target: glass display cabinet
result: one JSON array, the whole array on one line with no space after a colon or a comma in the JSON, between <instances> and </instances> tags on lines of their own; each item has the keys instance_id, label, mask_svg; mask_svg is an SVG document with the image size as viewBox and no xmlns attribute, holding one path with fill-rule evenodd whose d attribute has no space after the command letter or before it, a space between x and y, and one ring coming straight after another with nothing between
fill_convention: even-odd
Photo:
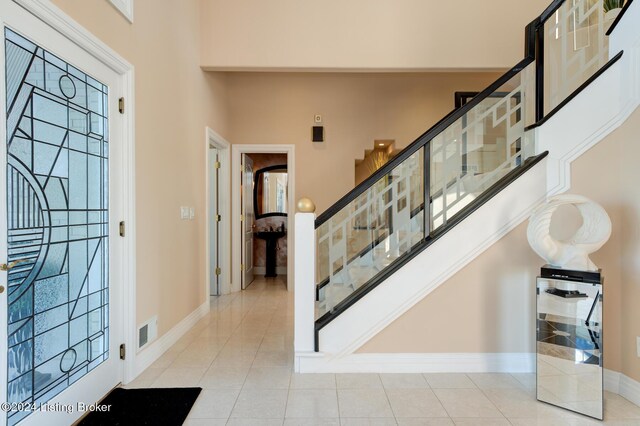
<instances>
[{"instance_id":1,"label":"glass display cabinet","mask_svg":"<svg viewBox=\"0 0 640 426\"><path fill-rule=\"evenodd\" d=\"M537 280L537 331L536 335L537 355L536 363L537 393L538 400L598 419L603 420L603 369L602 326L603 280L600 272L573 271L544 266Z\"/></svg>"}]
</instances>

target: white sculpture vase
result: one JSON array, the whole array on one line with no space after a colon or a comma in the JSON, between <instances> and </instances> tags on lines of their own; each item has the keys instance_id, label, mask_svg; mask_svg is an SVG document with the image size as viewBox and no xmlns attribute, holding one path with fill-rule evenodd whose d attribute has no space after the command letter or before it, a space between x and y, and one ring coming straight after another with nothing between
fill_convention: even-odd
<instances>
[{"instance_id":1,"label":"white sculpture vase","mask_svg":"<svg viewBox=\"0 0 640 426\"><path fill-rule=\"evenodd\" d=\"M588 271L597 271L598 267L590 260L589 255L602 247L609 239L612 228L610 218L604 209L598 204L585 197L579 195L563 194L551 198L544 204L535 209L530 217L527 232L528 241L533 250L549 264L555 267L564 269ZM562 205L575 205L582 216L582 225L571 238L565 241L560 241L551 237L550 232L551 219L556 209Z\"/></svg>"}]
</instances>

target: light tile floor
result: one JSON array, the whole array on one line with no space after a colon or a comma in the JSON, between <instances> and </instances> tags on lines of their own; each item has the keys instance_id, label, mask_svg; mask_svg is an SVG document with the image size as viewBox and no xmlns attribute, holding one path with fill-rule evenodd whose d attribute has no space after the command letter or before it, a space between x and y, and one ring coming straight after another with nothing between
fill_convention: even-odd
<instances>
[{"instance_id":1,"label":"light tile floor","mask_svg":"<svg viewBox=\"0 0 640 426\"><path fill-rule=\"evenodd\" d=\"M154 387L199 386L203 389L185 424L189 426L214 425L425 425L434 426L457 425L568 426L597 425L640 426L640 408L615 394L607 393L605 399L605 422L600 422L535 401L535 376L527 374L293 374L293 294L287 293L283 279L257 279L248 290L230 295L212 298L210 313L128 387Z\"/></svg>"}]
</instances>

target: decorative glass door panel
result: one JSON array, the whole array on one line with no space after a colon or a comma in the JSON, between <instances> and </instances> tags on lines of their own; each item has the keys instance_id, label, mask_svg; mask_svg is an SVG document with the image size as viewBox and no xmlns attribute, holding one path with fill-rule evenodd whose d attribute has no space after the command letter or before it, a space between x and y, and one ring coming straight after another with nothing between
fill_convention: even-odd
<instances>
[{"instance_id":1,"label":"decorative glass door panel","mask_svg":"<svg viewBox=\"0 0 640 426\"><path fill-rule=\"evenodd\" d=\"M7 246L9 262L17 262L8 274L8 338L7 351L8 377L7 398L9 403L45 403L109 358L109 325L108 154L108 90L105 85L21 36L6 28L5 33L6 80L7 178ZM8 425L14 425L30 411L8 412Z\"/></svg>"}]
</instances>

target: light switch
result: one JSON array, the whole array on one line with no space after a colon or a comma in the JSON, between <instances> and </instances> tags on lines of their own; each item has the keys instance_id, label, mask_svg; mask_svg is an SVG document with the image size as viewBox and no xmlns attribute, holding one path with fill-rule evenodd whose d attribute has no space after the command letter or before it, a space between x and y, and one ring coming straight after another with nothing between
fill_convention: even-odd
<instances>
[{"instance_id":1,"label":"light switch","mask_svg":"<svg viewBox=\"0 0 640 426\"><path fill-rule=\"evenodd\" d=\"M195 208L191 207L189 209L189 219L192 220L194 219L195 215Z\"/></svg>"},{"instance_id":2,"label":"light switch","mask_svg":"<svg viewBox=\"0 0 640 426\"><path fill-rule=\"evenodd\" d=\"M182 206L180 212L181 210L181 219L184 220L189 219L189 208L184 206Z\"/></svg>"}]
</instances>

